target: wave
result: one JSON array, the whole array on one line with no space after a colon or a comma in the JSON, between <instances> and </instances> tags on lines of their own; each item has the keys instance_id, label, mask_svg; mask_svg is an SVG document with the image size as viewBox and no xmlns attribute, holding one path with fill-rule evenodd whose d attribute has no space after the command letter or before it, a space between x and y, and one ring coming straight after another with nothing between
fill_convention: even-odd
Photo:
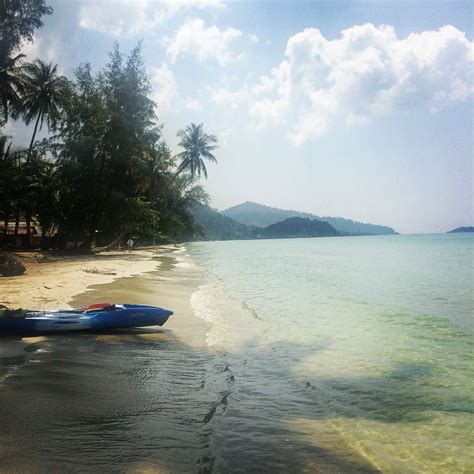
<instances>
[{"instance_id":1,"label":"wave","mask_svg":"<svg viewBox=\"0 0 474 474\"><path fill-rule=\"evenodd\" d=\"M243 301L242 303L242 307L248 311L252 316L254 318L257 320L262 321L264 321L264 318L261 317L256 310L249 305L246 301Z\"/></svg>"},{"instance_id":2,"label":"wave","mask_svg":"<svg viewBox=\"0 0 474 474\"><path fill-rule=\"evenodd\" d=\"M206 342L208 346L225 350L230 348L234 348L250 338L255 339L264 334L265 328L260 325L265 321L255 309L250 306L246 301L242 301L229 295L226 291L223 283L219 281L202 285L191 295L191 306L194 314L211 325L206 337Z\"/></svg>"}]
</instances>

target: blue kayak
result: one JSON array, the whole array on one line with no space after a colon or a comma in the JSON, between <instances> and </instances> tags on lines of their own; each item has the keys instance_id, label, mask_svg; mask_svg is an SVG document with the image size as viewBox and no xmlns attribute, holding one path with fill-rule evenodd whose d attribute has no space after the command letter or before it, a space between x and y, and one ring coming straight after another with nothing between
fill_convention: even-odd
<instances>
[{"instance_id":1,"label":"blue kayak","mask_svg":"<svg viewBox=\"0 0 474 474\"><path fill-rule=\"evenodd\" d=\"M33 335L62 332L83 331L93 331L107 329L118 329L151 326L162 326L174 312L158 307L144 305L124 304L113 305L109 304L98 304L86 308L71 310L45 311L27 311L17 315L14 311L4 314L0 319L0 335L12 334Z\"/></svg>"}]
</instances>

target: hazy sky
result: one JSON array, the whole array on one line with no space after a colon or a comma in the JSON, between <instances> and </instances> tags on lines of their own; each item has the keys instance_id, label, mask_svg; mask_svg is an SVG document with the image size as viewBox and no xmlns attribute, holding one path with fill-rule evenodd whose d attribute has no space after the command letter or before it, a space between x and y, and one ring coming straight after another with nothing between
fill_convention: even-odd
<instances>
[{"instance_id":1,"label":"hazy sky","mask_svg":"<svg viewBox=\"0 0 474 474\"><path fill-rule=\"evenodd\" d=\"M459 225L473 225L473 136L472 117L474 46L472 35L473 9L471 2L402 1L392 2L284 1L222 2L218 0L176 2L99 0L49 0L54 12L37 33L35 43L24 48L30 60L39 57L59 63L62 72L71 77L78 63L88 61L97 70L105 64L114 40L126 51L143 39L143 52L166 140L177 153L175 132L192 122L204 122L206 131L219 137L218 166L210 165L207 186L214 207L221 209L249 200L269 205L389 225L401 232L442 232ZM20 125L10 125L9 132L20 137L25 133Z\"/></svg>"}]
</instances>

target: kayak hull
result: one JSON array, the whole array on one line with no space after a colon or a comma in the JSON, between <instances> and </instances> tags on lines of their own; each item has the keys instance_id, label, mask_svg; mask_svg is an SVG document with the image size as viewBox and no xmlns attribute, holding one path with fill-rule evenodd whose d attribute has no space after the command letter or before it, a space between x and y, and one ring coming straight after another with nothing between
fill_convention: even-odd
<instances>
[{"instance_id":1,"label":"kayak hull","mask_svg":"<svg viewBox=\"0 0 474 474\"><path fill-rule=\"evenodd\" d=\"M151 306L122 304L124 305L115 305L113 310L88 311L76 310L65 310L27 313L25 317L6 317L0 318L0 335L16 334L21 335L32 335L84 331L97 331L109 329L121 329L152 326L162 326L174 312L163 308Z\"/></svg>"}]
</instances>

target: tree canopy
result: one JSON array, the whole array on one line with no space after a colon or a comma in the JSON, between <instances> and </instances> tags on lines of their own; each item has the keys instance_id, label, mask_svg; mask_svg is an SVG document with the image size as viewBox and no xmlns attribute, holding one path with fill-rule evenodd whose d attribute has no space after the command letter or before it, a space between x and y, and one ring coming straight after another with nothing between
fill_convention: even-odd
<instances>
[{"instance_id":1,"label":"tree canopy","mask_svg":"<svg viewBox=\"0 0 474 474\"><path fill-rule=\"evenodd\" d=\"M183 130L180 130L177 135L180 139L179 146L185 149L180 153L177 156L181 161L177 172L189 171L192 177L200 177L202 173L207 179L207 170L205 164L204 159L214 163L218 163L215 157L211 152L217 148L217 138L213 135L204 133L203 128L203 124L197 125L192 123Z\"/></svg>"},{"instance_id":2,"label":"tree canopy","mask_svg":"<svg viewBox=\"0 0 474 474\"><path fill-rule=\"evenodd\" d=\"M189 209L196 202L208 202L208 196L196 180L202 174L207 177L204 159L217 162L212 152L216 147L217 137L204 133L202 125L192 124L180 132L182 152L174 156L161 135L162 125L157 121L156 109L160 107L150 98L152 90L143 62L140 43L128 54L124 55L117 44L113 45L108 64L95 74L89 64L79 64L72 79L59 75L57 65L37 59L25 64L23 55L13 54L23 40L32 40L34 30L42 25L41 16L52 12L43 1L0 0L2 21L8 23L5 37L0 40L9 45L0 56L0 85L2 108L0 127L0 220L3 231L0 245L14 247L18 245L20 222L26 222L26 234L21 245L28 247L33 243L32 228L40 228L42 248L80 247L88 249L93 245L111 245L133 235L145 242L157 239L175 241L190 237L199 231ZM14 145L1 129L11 117L20 118L33 126L31 141L28 150ZM47 125L48 137L38 141L37 133L43 125Z\"/></svg>"}]
</instances>

